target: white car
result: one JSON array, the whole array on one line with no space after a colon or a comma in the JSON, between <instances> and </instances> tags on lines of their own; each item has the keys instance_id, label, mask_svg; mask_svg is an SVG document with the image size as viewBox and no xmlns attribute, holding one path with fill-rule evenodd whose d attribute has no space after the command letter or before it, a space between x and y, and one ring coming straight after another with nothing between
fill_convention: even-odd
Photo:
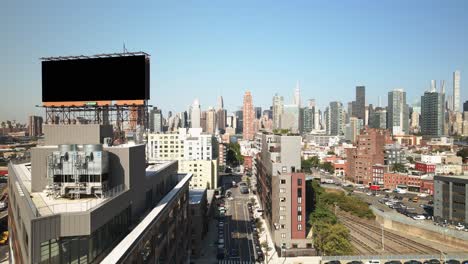
<instances>
[{"instance_id":1,"label":"white car","mask_svg":"<svg viewBox=\"0 0 468 264\"><path fill-rule=\"evenodd\" d=\"M465 229L465 227L463 225L459 224L455 227L457 230L461 230L460 231Z\"/></svg>"},{"instance_id":2,"label":"white car","mask_svg":"<svg viewBox=\"0 0 468 264\"><path fill-rule=\"evenodd\" d=\"M392 193L392 190L385 190L386 193Z\"/></svg>"},{"instance_id":3,"label":"white car","mask_svg":"<svg viewBox=\"0 0 468 264\"><path fill-rule=\"evenodd\" d=\"M228 200L232 201L233 200L235 199L231 196L227 198L229 199Z\"/></svg>"},{"instance_id":4,"label":"white car","mask_svg":"<svg viewBox=\"0 0 468 264\"><path fill-rule=\"evenodd\" d=\"M417 220L425 220L426 218L422 215L417 215L412 217L414 218L412 219Z\"/></svg>"},{"instance_id":5,"label":"white car","mask_svg":"<svg viewBox=\"0 0 468 264\"><path fill-rule=\"evenodd\" d=\"M429 195L426 193L420 193L416 196L422 197L426 197Z\"/></svg>"}]
</instances>

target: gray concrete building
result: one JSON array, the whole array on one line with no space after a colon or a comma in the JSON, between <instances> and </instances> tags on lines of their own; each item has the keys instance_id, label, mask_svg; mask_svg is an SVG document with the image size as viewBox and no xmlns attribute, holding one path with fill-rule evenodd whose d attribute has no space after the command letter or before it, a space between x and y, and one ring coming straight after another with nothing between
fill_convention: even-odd
<instances>
[{"instance_id":1,"label":"gray concrete building","mask_svg":"<svg viewBox=\"0 0 468 264\"><path fill-rule=\"evenodd\" d=\"M468 211L466 206L468 205L468 176L464 175L458 175L454 176L434 176L434 221L441 222L446 221L450 223L456 224L460 223L468 225Z\"/></svg>"},{"instance_id":2,"label":"gray concrete building","mask_svg":"<svg viewBox=\"0 0 468 264\"><path fill-rule=\"evenodd\" d=\"M370 114L369 119L369 127L373 128L386 129L387 127L387 110L383 108L378 107Z\"/></svg>"},{"instance_id":3,"label":"gray concrete building","mask_svg":"<svg viewBox=\"0 0 468 264\"><path fill-rule=\"evenodd\" d=\"M329 135L343 135L344 133L345 118L345 114L342 103L341 102L333 101L335 102L330 102L329 113L328 111L329 118L328 122L330 126L327 126L327 131Z\"/></svg>"},{"instance_id":4,"label":"gray concrete building","mask_svg":"<svg viewBox=\"0 0 468 264\"><path fill-rule=\"evenodd\" d=\"M403 91L403 89L396 89L388 93L387 119L387 128L391 131L393 135L403 135L409 133L409 111L408 106L406 102L406 92Z\"/></svg>"},{"instance_id":5,"label":"gray concrete building","mask_svg":"<svg viewBox=\"0 0 468 264\"><path fill-rule=\"evenodd\" d=\"M439 137L445 134L445 113L444 109L445 95L434 91L426 91L421 98L421 132L423 136L430 137Z\"/></svg>"},{"instance_id":6,"label":"gray concrete building","mask_svg":"<svg viewBox=\"0 0 468 264\"><path fill-rule=\"evenodd\" d=\"M149 118L149 124L150 132L158 133L163 131L163 118L161 109L157 109L157 107L155 107L150 111Z\"/></svg>"},{"instance_id":7,"label":"gray concrete building","mask_svg":"<svg viewBox=\"0 0 468 264\"><path fill-rule=\"evenodd\" d=\"M126 145L110 146L102 143L111 141L106 138L112 138L112 127L104 125L44 125L45 144L31 149L31 161L26 163L9 163L9 222L11 262L16 263L115 263L127 263L131 259L138 262L147 261L164 261L176 263L185 263L189 260L190 244L184 237L190 230L190 217L188 213L188 185L192 174L177 174L177 161L160 162L148 167L145 164L145 145ZM147 244L143 247L135 247L143 237L129 234L148 229L148 222L158 227L144 237L158 237L157 243ZM125 240L125 245L116 249Z\"/></svg>"},{"instance_id":8,"label":"gray concrete building","mask_svg":"<svg viewBox=\"0 0 468 264\"><path fill-rule=\"evenodd\" d=\"M356 107L355 110L353 107L353 116L363 120L365 121L365 86L356 86L356 99L355 103Z\"/></svg>"},{"instance_id":9,"label":"gray concrete building","mask_svg":"<svg viewBox=\"0 0 468 264\"><path fill-rule=\"evenodd\" d=\"M301 128L302 128L301 132L304 133L308 134L309 133L314 129L314 125L315 119L314 121L315 115L315 106L311 107L307 107L303 108L301 112L302 116L301 121L302 121Z\"/></svg>"}]
</instances>

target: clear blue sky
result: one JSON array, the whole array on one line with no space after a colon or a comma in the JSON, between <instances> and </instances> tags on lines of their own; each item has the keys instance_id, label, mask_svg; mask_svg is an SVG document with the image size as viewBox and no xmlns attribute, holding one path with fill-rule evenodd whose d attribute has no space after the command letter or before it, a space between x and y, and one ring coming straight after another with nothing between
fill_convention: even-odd
<instances>
[{"instance_id":1,"label":"clear blue sky","mask_svg":"<svg viewBox=\"0 0 468 264\"><path fill-rule=\"evenodd\" d=\"M26 121L26 115L39 111L32 106L41 103L40 57L120 52L124 41L129 51L144 51L151 54L151 103L167 111L182 111L198 96L203 109L216 105L217 95L223 95L227 110L236 110L242 103L242 95L247 89L252 91L254 104L264 107L271 105L272 95L277 92L285 97L286 102L291 102L296 80L301 82L303 103L307 98L315 98L321 108L334 99L345 103L354 99L355 85L366 85L367 102L376 104L379 94L386 105L388 91L394 88L405 88L410 104L428 88L431 79L446 80L448 93L452 93L452 72L457 69L461 70L462 100L468 99L468 1L374 1L213 1L47 1L6 0L0 4L1 39L0 44L0 85L1 97L0 120L11 119Z\"/></svg>"}]
</instances>

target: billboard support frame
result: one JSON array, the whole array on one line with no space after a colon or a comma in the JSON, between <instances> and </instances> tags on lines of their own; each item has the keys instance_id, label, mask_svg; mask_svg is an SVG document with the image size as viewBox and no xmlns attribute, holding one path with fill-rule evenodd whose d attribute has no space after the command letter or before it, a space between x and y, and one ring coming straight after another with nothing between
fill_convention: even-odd
<instances>
[{"instance_id":1,"label":"billboard support frame","mask_svg":"<svg viewBox=\"0 0 468 264\"><path fill-rule=\"evenodd\" d=\"M125 137L125 131L137 132L137 127L143 128L146 133L148 126L149 117L148 110L151 105L148 105L146 99L143 104L130 104L98 105L66 106L50 106L44 105L35 107L41 107L45 109L45 124L63 124L67 125L80 123L109 125L113 125L115 130L114 135L114 140L120 140L124 141Z\"/></svg>"}]
</instances>

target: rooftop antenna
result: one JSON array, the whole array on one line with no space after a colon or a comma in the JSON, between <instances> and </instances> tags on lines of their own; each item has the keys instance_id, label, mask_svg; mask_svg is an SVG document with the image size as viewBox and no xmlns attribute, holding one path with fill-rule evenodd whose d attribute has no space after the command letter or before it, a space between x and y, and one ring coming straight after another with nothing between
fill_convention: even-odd
<instances>
[{"instance_id":1,"label":"rooftop antenna","mask_svg":"<svg viewBox=\"0 0 468 264\"><path fill-rule=\"evenodd\" d=\"M123 53L128 53L128 51L125 46L125 42L123 42Z\"/></svg>"}]
</instances>

